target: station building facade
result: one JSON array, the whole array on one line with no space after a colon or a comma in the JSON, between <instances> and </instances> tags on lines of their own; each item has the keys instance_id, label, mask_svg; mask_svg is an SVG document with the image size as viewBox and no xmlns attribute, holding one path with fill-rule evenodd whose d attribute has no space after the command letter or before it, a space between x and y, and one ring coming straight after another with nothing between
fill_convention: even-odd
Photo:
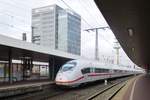
<instances>
[{"instance_id":1,"label":"station building facade","mask_svg":"<svg viewBox=\"0 0 150 100\"><path fill-rule=\"evenodd\" d=\"M67 10L60 7L56 5L53 5L49 6L32 9L32 42L36 44L46 46L50 48L51 49L55 49L70 53L78 55L80 55L81 47L81 16L76 13L70 10Z\"/></svg>"}]
</instances>

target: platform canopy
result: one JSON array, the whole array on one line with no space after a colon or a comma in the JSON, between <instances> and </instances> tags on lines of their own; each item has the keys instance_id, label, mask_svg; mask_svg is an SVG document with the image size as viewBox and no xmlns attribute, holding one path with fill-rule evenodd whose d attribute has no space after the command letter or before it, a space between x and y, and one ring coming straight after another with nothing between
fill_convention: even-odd
<instances>
[{"instance_id":1,"label":"platform canopy","mask_svg":"<svg viewBox=\"0 0 150 100\"><path fill-rule=\"evenodd\" d=\"M30 57L34 60L32 61L48 62L51 57L55 57L55 59L65 60L78 59L82 57L80 56L79 56L68 53L56 50L51 49L47 47L38 45L31 43L15 39L1 35L0 36L0 60L8 60L9 55L11 52L12 59L14 59L18 60L22 58L23 57Z\"/></svg>"},{"instance_id":2,"label":"platform canopy","mask_svg":"<svg viewBox=\"0 0 150 100\"><path fill-rule=\"evenodd\" d=\"M149 27L150 19L150 6L148 0L95 0L96 3L99 9L102 13L104 17L108 23L113 32L120 43L124 50L133 62L140 66L141 66L144 68L148 66L150 66L150 38L149 40L150 34L150 25Z\"/></svg>"}]
</instances>

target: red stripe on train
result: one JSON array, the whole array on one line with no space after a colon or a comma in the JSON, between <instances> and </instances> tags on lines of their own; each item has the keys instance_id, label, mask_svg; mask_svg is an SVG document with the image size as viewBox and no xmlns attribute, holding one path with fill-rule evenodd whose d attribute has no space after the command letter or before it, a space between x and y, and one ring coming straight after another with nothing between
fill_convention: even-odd
<instances>
[{"instance_id":1,"label":"red stripe on train","mask_svg":"<svg viewBox=\"0 0 150 100\"><path fill-rule=\"evenodd\" d=\"M60 81L56 81L56 83L72 83L80 80L84 78L84 76L83 76L81 77L80 77L74 80L70 81L62 81L64 80ZM97 73L99 74L95 73L92 73L87 76L97 76L108 75L112 75L109 73Z\"/></svg>"},{"instance_id":2,"label":"red stripe on train","mask_svg":"<svg viewBox=\"0 0 150 100\"><path fill-rule=\"evenodd\" d=\"M70 81L56 81L56 83L72 83L82 79L83 78L85 77L83 76L81 77L80 77L74 80Z\"/></svg>"}]
</instances>

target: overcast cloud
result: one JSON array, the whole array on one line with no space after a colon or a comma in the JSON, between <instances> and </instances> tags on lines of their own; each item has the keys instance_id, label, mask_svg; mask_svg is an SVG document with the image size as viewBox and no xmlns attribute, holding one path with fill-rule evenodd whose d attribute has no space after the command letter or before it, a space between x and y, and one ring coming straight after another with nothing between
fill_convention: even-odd
<instances>
[{"instance_id":1,"label":"overcast cloud","mask_svg":"<svg viewBox=\"0 0 150 100\"><path fill-rule=\"evenodd\" d=\"M0 0L0 34L1 34L15 38L20 39L21 39L23 31L24 32L26 32L28 37L28 40L30 43L31 39L31 9L34 8L45 6L53 4L57 4L63 8L69 8L60 0ZM81 55L89 58L94 58L95 38L95 32L87 32L83 30L93 27L108 26L102 15L98 9L97 8L93 0L64 0L68 5L72 7L82 18L88 22L88 24L84 21L82 19L81 42ZM115 57L115 51L113 48L115 40L115 38L111 30L109 29L105 29L107 30L99 30L99 55L102 60L104 58L102 57L107 57L110 59L114 59ZM120 59L121 63L125 65L129 64L133 65L132 63L123 51L124 50L120 50Z\"/></svg>"}]
</instances>

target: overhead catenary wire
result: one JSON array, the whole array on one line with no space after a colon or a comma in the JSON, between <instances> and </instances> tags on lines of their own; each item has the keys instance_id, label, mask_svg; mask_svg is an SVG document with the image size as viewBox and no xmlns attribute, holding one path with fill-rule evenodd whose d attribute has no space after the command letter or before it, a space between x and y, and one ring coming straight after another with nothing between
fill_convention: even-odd
<instances>
[{"instance_id":1,"label":"overhead catenary wire","mask_svg":"<svg viewBox=\"0 0 150 100\"><path fill-rule=\"evenodd\" d=\"M61 0L65 5L73 11L76 12L76 11L63 0ZM81 18L86 24L92 28L94 27L92 26L81 16ZM113 48L113 47L110 42L106 39L105 39L103 35L100 34L107 43ZM80 2L80 4L81 4L81 3ZM85 8L85 7L84 6L84 8ZM86 11L87 11L87 10L86 9ZM91 15L91 14L90 13L90 15ZM97 21L96 20L96 22L97 22Z\"/></svg>"},{"instance_id":2,"label":"overhead catenary wire","mask_svg":"<svg viewBox=\"0 0 150 100\"><path fill-rule=\"evenodd\" d=\"M94 18L95 17L90 13L92 12L88 11L87 6L84 6L82 2L79 0L78 0L80 3L84 8L91 17L93 17L96 21L94 21L98 24L101 24L97 22L100 22L96 20L98 19ZM100 34L105 41L111 46L113 45L101 34ZM86 4L88 3L86 2L85 2ZM113 47L112 46L112 48L113 48Z\"/></svg>"},{"instance_id":3,"label":"overhead catenary wire","mask_svg":"<svg viewBox=\"0 0 150 100\"><path fill-rule=\"evenodd\" d=\"M29 23L25 20L22 18L20 17L22 16L15 16L9 13L4 12L0 11L0 15L8 16L9 17L13 20L19 21L18 22L23 24L23 26L26 22L27 25L25 26L30 26L30 23Z\"/></svg>"},{"instance_id":4,"label":"overhead catenary wire","mask_svg":"<svg viewBox=\"0 0 150 100\"><path fill-rule=\"evenodd\" d=\"M8 3L6 0L1 0L1 5L2 3L8 6L12 6L19 10L23 10L27 11L26 7L20 6L20 5L19 3L16 7L16 4L19 2L12 1L14 2L9 1ZM26 4L25 6L27 6Z\"/></svg>"},{"instance_id":5,"label":"overhead catenary wire","mask_svg":"<svg viewBox=\"0 0 150 100\"><path fill-rule=\"evenodd\" d=\"M17 21L19 21L23 23L25 22L25 20L23 20L23 18L21 16L14 16L8 13L5 13L5 12L0 12L8 16L12 17L13 19L16 19ZM12 3L4 1L2 3L7 4L7 5L15 6L16 3L15 0L13 0L13 2ZM6 25L12 28L16 28L16 29L21 31L21 30L24 31L21 29L15 26L10 24L7 24L7 23L5 25ZM64 0L61 0L65 5L75 12L74 9L72 9L73 8L68 5ZM83 21L85 22L88 26L92 27L92 25L87 22L83 17L81 17ZM108 40L104 38L105 37L100 34L108 44L110 44ZM24 9L23 7L18 7L16 6L16 8L20 9L19 8L23 8ZM91 12L90 15L92 16ZM99 22L99 21L96 21L96 22ZM87 9L84 7L86 9L87 12ZM26 7L27 5L25 5ZM81 3L80 3L81 4ZM3 23L4 24L4 23ZM29 25L30 26L30 25ZM24 30L25 31L25 30Z\"/></svg>"},{"instance_id":6,"label":"overhead catenary wire","mask_svg":"<svg viewBox=\"0 0 150 100\"><path fill-rule=\"evenodd\" d=\"M109 40L105 38L102 34L100 34L107 43L113 48L113 45L109 42ZM73 7L71 7L63 0L61 0L65 5L75 12L72 8ZM82 17L81 17L84 22L89 26L92 28L94 27L92 26ZM115 52L114 49L111 50L114 52ZM89 13L89 12L88 11L88 13Z\"/></svg>"},{"instance_id":7,"label":"overhead catenary wire","mask_svg":"<svg viewBox=\"0 0 150 100\"><path fill-rule=\"evenodd\" d=\"M18 0L21 2L18 2L20 3L16 2L16 0L10 0L12 1L16 4L19 4L20 6L20 4L25 6L31 8L31 5L29 6L30 3L26 3L28 4L21 3L24 1L22 0ZM25 0L30 2L32 0Z\"/></svg>"},{"instance_id":8,"label":"overhead catenary wire","mask_svg":"<svg viewBox=\"0 0 150 100\"><path fill-rule=\"evenodd\" d=\"M27 32L27 33L32 31L29 31L19 28L16 26L9 24L1 22L0 23L2 25L4 25L11 28L23 33L23 32Z\"/></svg>"},{"instance_id":9,"label":"overhead catenary wire","mask_svg":"<svg viewBox=\"0 0 150 100\"><path fill-rule=\"evenodd\" d=\"M25 32L30 33L30 31L22 28L24 28L30 28L31 26L30 24L27 20L26 21L24 16L14 15L13 10L11 9L0 9L0 13L1 17L0 15L1 18L6 18L7 17L11 20L9 22L7 21L8 22L0 21L1 26L2 25L4 25L11 28L12 29L16 30L22 33ZM10 2L6 1L1 1L1 4L0 5L5 7L6 4L6 7L9 6L7 7L11 6L16 9L18 10L16 11L21 10L23 11L26 10L25 12L30 11L26 9L26 7L21 6L17 6L21 3L16 2L17 1L13 0L12 4L10 0ZM14 22L18 23L16 24L12 23ZM19 4L17 5L16 6L17 3ZM22 27L21 29L20 26ZM27 6L26 4L25 6Z\"/></svg>"},{"instance_id":10,"label":"overhead catenary wire","mask_svg":"<svg viewBox=\"0 0 150 100\"><path fill-rule=\"evenodd\" d=\"M24 19L27 17L24 16L22 15L23 16L15 14L14 12L16 12L16 11L16 10L13 10L13 9L0 9L0 15L3 15L7 17L7 16L13 19L13 21L17 21L18 22L23 24L21 25L25 25L26 23L26 26L31 26L29 22L26 20ZM6 8L7 8L7 5L9 7L13 7L13 8L18 10L17 11L20 11L24 11L24 15L25 15L25 12L27 12L26 15L29 14L31 13L27 13L30 11L31 7L27 10L27 6L26 8L27 5L24 4L25 7L19 5L20 3L19 1L19 3L14 0L12 1L14 2L10 3L11 1L8 2L8 0L4 0L6 1L1 1L0 5L5 7L6 6ZM23 5L22 2L21 5Z\"/></svg>"},{"instance_id":11,"label":"overhead catenary wire","mask_svg":"<svg viewBox=\"0 0 150 100\"><path fill-rule=\"evenodd\" d=\"M94 18L93 14L87 9L87 8L88 7L83 5L88 3L86 2L83 3L83 0L77 0L79 1L81 6L83 6L86 12L93 18ZM100 24L99 21L98 22L96 17L95 19L96 21L94 21L98 24ZM88 8L90 8L89 6Z\"/></svg>"},{"instance_id":12,"label":"overhead catenary wire","mask_svg":"<svg viewBox=\"0 0 150 100\"><path fill-rule=\"evenodd\" d=\"M25 17L20 15L15 15L14 17L14 12L16 12L16 10L11 9L7 9L7 5L8 7L14 7L12 8L17 9L17 11L22 11L20 12L24 11L24 13L27 12L31 11L30 10L29 8L27 11L27 7L21 7L21 9L18 5L20 4L16 5L18 3L13 4L9 4L11 3L5 1L1 1L0 5L5 7L6 5L6 9L0 9L0 14L1 14L12 17L13 18L17 20L18 21L22 22L26 22ZM9 5L10 6L8 6L8 5ZM31 8L31 7L30 6L30 8ZM26 10L26 11L25 12L25 10ZM29 12L29 14L30 14L30 13Z\"/></svg>"},{"instance_id":13,"label":"overhead catenary wire","mask_svg":"<svg viewBox=\"0 0 150 100\"><path fill-rule=\"evenodd\" d=\"M77 13L74 9L67 4L64 0L59 0L61 1L69 8L76 13ZM81 19L88 25L92 28L94 28L84 19L81 15Z\"/></svg>"}]
</instances>

